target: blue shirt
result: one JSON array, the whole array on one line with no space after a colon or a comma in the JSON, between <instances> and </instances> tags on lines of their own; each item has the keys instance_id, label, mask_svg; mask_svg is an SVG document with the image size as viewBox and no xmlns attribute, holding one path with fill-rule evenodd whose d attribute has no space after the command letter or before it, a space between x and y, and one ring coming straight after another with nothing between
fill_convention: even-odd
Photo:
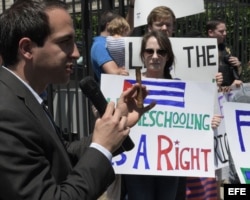
<instances>
[{"instance_id":1,"label":"blue shirt","mask_svg":"<svg viewBox=\"0 0 250 200\"><path fill-rule=\"evenodd\" d=\"M105 73L104 72L102 68L103 64L105 64L105 63L113 60L108 51L106 47L106 37L104 36L96 36L95 38L94 36L93 43L91 49L91 54L90 56L92 67L98 81L100 81L101 73Z\"/></svg>"}]
</instances>

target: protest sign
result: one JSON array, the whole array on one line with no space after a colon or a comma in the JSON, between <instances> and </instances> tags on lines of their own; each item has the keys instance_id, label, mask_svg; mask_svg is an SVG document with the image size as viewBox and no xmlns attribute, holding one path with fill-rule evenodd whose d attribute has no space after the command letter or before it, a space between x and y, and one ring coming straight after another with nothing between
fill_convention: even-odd
<instances>
[{"instance_id":1,"label":"protest sign","mask_svg":"<svg viewBox=\"0 0 250 200\"><path fill-rule=\"evenodd\" d=\"M228 133L226 132L225 125L225 121L223 117L219 126L215 131L214 139L215 141L215 168L217 169L218 179L222 180L224 179L228 179L229 177L229 161L230 157L229 152L230 147L228 139ZM228 102L249 103L250 103L250 85L249 83L245 83L240 87L236 87L232 86L230 92L226 93L221 93L223 92L218 93L218 100L215 105L216 105L216 113L221 115L224 116L224 103Z\"/></svg>"},{"instance_id":2,"label":"protest sign","mask_svg":"<svg viewBox=\"0 0 250 200\"><path fill-rule=\"evenodd\" d=\"M219 127L215 129L214 134L214 138L215 158L215 167L216 169L220 169L228 166L229 156L229 149L227 135L225 128L225 125L224 118L222 118ZM222 93L218 93L218 100L216 103L216 114L218 114L222 116L224 115L223 108L223 104L228 101L227 95Z\"/></svg>"},{"instance_id":3,"label":"protest sign","mask_svg":"<svg viewBox=\"0 0 250 200\"><path fill-rule=\"evenodd\" d=\"M158 103L153 109L143 115L137 124L131 129L130 136L135 144L134 149L128 152L125 152L113 158L113 166L117 174L137 174L158 175L181 176L191 176L214 177L214 158L213 131L211 128L211 121L213 116L214 102L216 91L215 84L210 83L160 79L142 78L142 84L147 86L150 95L145 99L144 104L148 104L150 101L154 100ZM121 92L128 87L135 83L135 77L102 74L101 83L101 89L108 101L112 101L116 102Z\"/></svg>"},{"instance_id":4,"label":"protest sign","mask_svg":"<svg viewBox=\"0 0 250 200\"><path fill-rule=\"evenodd\" d=\"M225 118L223 118L217 132L217 138L219 146L219 148L215 148L215 160L218 162L215 162L216 168L219 169L218 178L223 180L224 179L228 179L229 177L229 169L228 167L229 163L229 159L233 159L232 160L231 163L236 162L240 164L236 167L243 165L241 166L245 166L238 159L239 154L232 154L230 158L229 153L229 149L231 153L232 152L235 152L236 145L235 144L236 140L232 140L232 138L228 135L232 132L231 127L225 127ZM244 84L240 87L231 87L232 90L230 92L222 94L221 92L218 96L219 106L220 113L224 116L224 104L227 102L248 103L250 103L250 84L248 83L242 83ZM231 120L230 124L228 121L227 126L231 126L231 122L236 123L235 118L231 118ZM244 183L248 181L247 180L241 180L243 184ZM225 130L231 130L230 133ZM241 171L239 168L237 172ZM233 134L237 134L235 131ZM242 176L242 172L241 174L238 176ZM224 156L224 159L220 159L223 158ZM216 138L216 133L215 136Z\"/></svg>"},{"instance_id":5,"label":"protest sign","mask_svg":"<svg viewBox=\"0 0 250 200\"><path fill-rule=\"evenodd\" d=\"M220 124L217 128L214 129L214 140L215 162L216 176L218 180L228 180L229 174L229 158L230 160L229 151L229 147L227 134L225 128L225 123L223 115L224 115L223 108L223 104L228 101L228 94L223 93L219 91L217 98L217 100L215 104L215 113L222 116Z\"/></svg>"},{"instance_id":6,"label":"protest sign","mask_svg":"<svg viewBox=\"0 0 250 200\"><path fill-rule=\"evenodd\" d=\"M172 47L175 57L175 65L172 67L171 74L173 78L177 78L183 80L192 80L213 82L218 71L218 55L217 40L213 38L170 38L171 43ZM142 67L145 72L145 68L140 57L141 37L125 37L125 65L131 76L134 76L135 71L134 68L137 67Z\"/></svg>"},{"instance_id":7,"label":"protest sign","mask_svg":"<svg viewBox=\"0 0 250 200\"><path fill-rule=\"evenodd\" d=\"M229 145L235 168L241 183L250 183L250 159L249 161L250 153L250 147L249 143L250 139L250 111L249 104L247 103L225 102L223 106L224 110L224 114L225 120L226 130L228 137Z\"/></svg>"}]
</instances>

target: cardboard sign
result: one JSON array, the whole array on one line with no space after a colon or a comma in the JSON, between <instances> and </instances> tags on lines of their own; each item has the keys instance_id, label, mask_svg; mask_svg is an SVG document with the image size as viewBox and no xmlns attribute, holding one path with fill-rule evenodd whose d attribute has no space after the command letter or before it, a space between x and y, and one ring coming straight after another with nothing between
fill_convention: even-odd
<instances>
[{"instance_id":1,"label":"cardboard sign","mask_svg":"<svg viewBox=\"0 0 250 200\"><path fill-rule=\"evenodd\" d=\"M213 82L216 74L218 71L218 55L217 40L213 38L170 38L171 43L172 47L175 57L175 65L172 67L171 74L174 79L189 80ZM131 76L134 76L135 71L135 67L143 67L143 71L146 70L142 62L140 57L140 53L141 43L142 37L125 37L125 65L128 70Z\"/></svg>"},{"instance_id":2,"label":"cardboard sign","mask_svg":"<svg viewBox=\"0 0 250 200\"><path fill-rule=\"evenodd\" d=\"M239 88L233 88L233 90L226 95L227 102L222 103L223 113L225 121L225 126L227 138L232 158L234 164L239 178L241 183L245 183L250 184L250 163L249 159L250 153L250 146L249 141L250 137L249 133L250 129L250 110L249 106L250 100L250 83L245 83Z\"/></svg>"},{"instance_id":3,"label":"cardboard sign","mask_svg":"<svg viewBox=\"0 0 250 200\"><path fill-rule=\"evenodd\" d=\"M215 84L210 83L160 79L142 78L142 84L147 86L149 93L143 104L146 105L154 100L158 103L153 109L143 115L135 126L131 129L130 136L136 145L131 151L123 153L113 158L113 166L117 174L138 174L157 175L180 176L191 176L214 177L214 158L213 131L211 128L211 122L213 115L214 102L216 91ZM102 74L101 81L101 89L108 101L112 101L116 102L123 90L135 83L135 77L114 75Z\"/></svg>"}]
</instances>

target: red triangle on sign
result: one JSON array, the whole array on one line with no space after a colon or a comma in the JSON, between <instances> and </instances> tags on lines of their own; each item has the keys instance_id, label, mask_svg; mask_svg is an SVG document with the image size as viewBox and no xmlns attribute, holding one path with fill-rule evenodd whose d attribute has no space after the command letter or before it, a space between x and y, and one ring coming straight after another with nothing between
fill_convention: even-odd
<instances>
[{"instance_id":1,"label":"red triangle on sign","mask_svg":"<svg viewBox=\"0 0 250 200\"><path fill-rule=\"evenodd\" d=\"M129 82L125 80L124 79L123 91L126 91L127 89L132 87L132 84Z\"/></svg>"}]
</instances>

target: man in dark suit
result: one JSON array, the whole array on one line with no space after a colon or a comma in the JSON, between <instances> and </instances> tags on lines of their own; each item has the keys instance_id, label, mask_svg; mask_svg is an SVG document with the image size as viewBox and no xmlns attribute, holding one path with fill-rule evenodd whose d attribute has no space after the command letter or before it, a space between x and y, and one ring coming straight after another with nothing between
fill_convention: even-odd
<instances>
[{"instance_id":1,"label":"man in dark suit","mask_svg":"<svg viewBox=\"0 0 250 200\"><path fill-rule=\"evenodd\" d=\"M97 199L114 180L114 172L110 161L113 153L121 146L123 140L128 136L130 129L138 120L142 114L152 108L154 104L140 109L136 106L137 102L135 97L138 84L123 92L116 107L110 101L102 118L97 119L92 136L70 144L62 139L59 131L42 107L42 100L40 96L49 84L67 83L70 79L73 63L79 56L74 40L75 34L72 22L65 3L57 1L27 0L16 0L13 6L0 15L0 52L2 56L4 67L0 67L0 175L1 179L0 186L0 200L7 200L80 200L85 200ZM146 95L146 90L143 86L144 99Z\"/></svg>"}]
</instances>

